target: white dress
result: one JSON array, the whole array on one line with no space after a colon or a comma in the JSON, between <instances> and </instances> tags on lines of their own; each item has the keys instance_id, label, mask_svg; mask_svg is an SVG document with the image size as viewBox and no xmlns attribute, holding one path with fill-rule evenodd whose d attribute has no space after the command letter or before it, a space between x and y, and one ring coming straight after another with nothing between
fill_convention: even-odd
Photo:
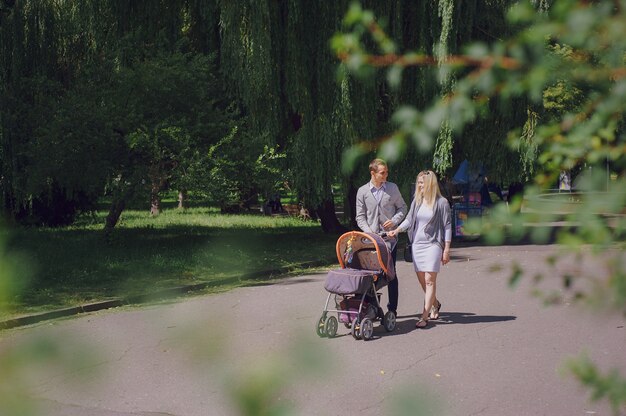
<instances>
[{"instance_id":1,"label":"white dress","mask_svg":"<svg viewBox=\"0 0 626 416\"><path fill-rule=\"evenodd\" d=\"M434 211L423 203L419 208L416 214L416 230L412 244L413 264L416 272L439 272L440 269L443 250L439 245L429 242L424 232L425 225L431 220Z\"/></svg>"}]
</instances>

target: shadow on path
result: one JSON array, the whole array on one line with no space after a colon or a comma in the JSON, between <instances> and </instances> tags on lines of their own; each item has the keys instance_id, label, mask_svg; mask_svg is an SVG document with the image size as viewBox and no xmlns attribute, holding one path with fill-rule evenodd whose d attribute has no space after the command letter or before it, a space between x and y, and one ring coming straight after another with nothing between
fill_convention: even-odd
<instances>
[{"instance_id":1,"label":"shadow on path","mask_svg":"<svg viewBox=\"0 0 626 416\"><path fill-rule=\"evenodd\" d=\"M503 322L515 320L516 316L505 316L477 315L473 313L461 312L441 312L439 319L431 320L426 328L418 328L422 331L431 329L439 325L460 324L469 324L486 323ZM374 326L374 340L384 337L403 335L419 329L415 326L420 316L417 314L397 316L397 320L396 329L392 332L386 332L381 323L377 321Z\"/></svg>"},{"instance_id":2,"label":"shadow on path","mask_svg":"<svg viewBox=\"0 0 626 416\"><path fill-rule=\"evenodd\" d=\"M441 312L439 319L432 321L436 324L467 324L484 323L503 322L515 320L518 317L509 315L507 316L479 315L473 313L463 312Z\"/></svg>"},{"instance_id":3,"label":"shadow on path","mask_svg":"<svg viewBox=\"0 0 626 416\"><path fill-rule=\"evenodd\" d=\"M464 324L487 323L511 321L516 319L516 316L503 316L481 315L477 315L473 313L465 312L441 312L439 318L431 321L429 326L434 326L442 324ZM412 325L413 329L420 315L416 314L410 315L399 316L398 319L409 318L416 318L401 322L404 324L408 322Z\"/></svg>"}]
</instances>

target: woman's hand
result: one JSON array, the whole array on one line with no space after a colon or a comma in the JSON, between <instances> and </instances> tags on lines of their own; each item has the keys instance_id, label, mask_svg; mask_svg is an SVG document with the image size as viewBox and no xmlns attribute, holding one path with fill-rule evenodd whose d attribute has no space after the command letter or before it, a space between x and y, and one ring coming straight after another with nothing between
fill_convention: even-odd
<instances>
[{"instance_id":1,"label":"woman's hand","mask_svg":"<svg viewBox=\"0 0 626 416\"><path fill-rule=\"evenodd\" d=\"M387 235L391 237L395 237L399 232L399 231L397 228L393 230L387 232Z\"/></svg>"},{"instance_id":2,"label":"woman's hand","mask_svg":"<svg viewBox=\"0 0 626 416\"><path fill-rule=\"evenodd\" d=\"M442 264L445 265L450 262L450 254L449 249L444 249L442 256Z\"/></svg>"}]
</instances>

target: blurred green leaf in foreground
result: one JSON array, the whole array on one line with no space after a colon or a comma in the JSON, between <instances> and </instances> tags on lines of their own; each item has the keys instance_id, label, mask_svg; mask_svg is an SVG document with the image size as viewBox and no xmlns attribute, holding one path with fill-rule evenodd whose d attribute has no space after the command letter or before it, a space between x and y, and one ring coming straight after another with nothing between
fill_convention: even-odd
<instances>
[{"instance_id":1,"label":"blurred green leaf in foreground","mask_svg":"<svg viewBox=\"0 0 626 416\"><path fill-rule=\"evenodd\" d=\"M528 120L524 126L511 125L508 137L492 137L493 144L506 139L511 149L517 149L526 177L519 180L526 183L525 196L494 209L477 224L485 240L492 244L529 237L536 242L544 243L554 237L561 246L563 255L546 259L552 268L549 276L562 279L564 290L557 294L536 293L549 303L563 301L564 297L626 315L626 127L626 0L598 1L563 0L556 2L520 1L509 7L507 16L511 31L489 44L475 43L465 45L462 53L429 56L419 51L391 52L403 49L404 45L394 45L372 14L355 3L344 22L344 30L334 36L332 45L337 56L346 67L358 75L366 74L365 67L386 70L393 86L398 84L399 67L436 68L444 74L444 79L454 79L452 85L441 82L442 94L424 108L399 107L395 115L397 131L386 135L394 140L378 148L379 155L392 161L402 156L400 141L411 143L422 152L433 152L433 167L440 173L447 173L448 165L439 165L443 128L451 128L455 140L462 140L464 131L490 110L489 103L495 101L510 106L520 102L527 103ZM626 394L621 387L624 379L613 373L607 378L588 376L588 363L570 366L575 375L593 390L593 399L608 397L616 414L626 406ZM564 172L571 176L572 188L560 193L549 192ZM512 283L523 276L524 271L513 264ZM535 276L535 282L540 282L545 276ZM451 151L454 141L446 148Z\"/></svg>"}]
</instances>

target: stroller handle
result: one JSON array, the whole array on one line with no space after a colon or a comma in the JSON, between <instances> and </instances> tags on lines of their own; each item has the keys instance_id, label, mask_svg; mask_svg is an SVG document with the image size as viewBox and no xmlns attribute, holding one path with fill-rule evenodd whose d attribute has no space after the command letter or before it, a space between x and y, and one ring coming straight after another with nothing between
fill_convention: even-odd
<instances>
[{"instance_id":1,"label":"stroller handle","mask_svg":"<svg viewBox=\"0 0 626 416\"><path fill-rule=\"evenodd\" d=\"M381 254L382 249L387 250L387 246L383 241L380 245L378 239L382 239L383 237L377 234L361 232L362 231L349 231L340 236L336 244L336 252L339 263L342 269L346 267L341 249L341 244L343 240L347 238L356 240L356 238L363 238L375 245L378 261L384 273L389 274L389 268L387 262L383 261ZM391 257L391 252L386 256L388 261Z\"/></svg>"}]
</instances>

